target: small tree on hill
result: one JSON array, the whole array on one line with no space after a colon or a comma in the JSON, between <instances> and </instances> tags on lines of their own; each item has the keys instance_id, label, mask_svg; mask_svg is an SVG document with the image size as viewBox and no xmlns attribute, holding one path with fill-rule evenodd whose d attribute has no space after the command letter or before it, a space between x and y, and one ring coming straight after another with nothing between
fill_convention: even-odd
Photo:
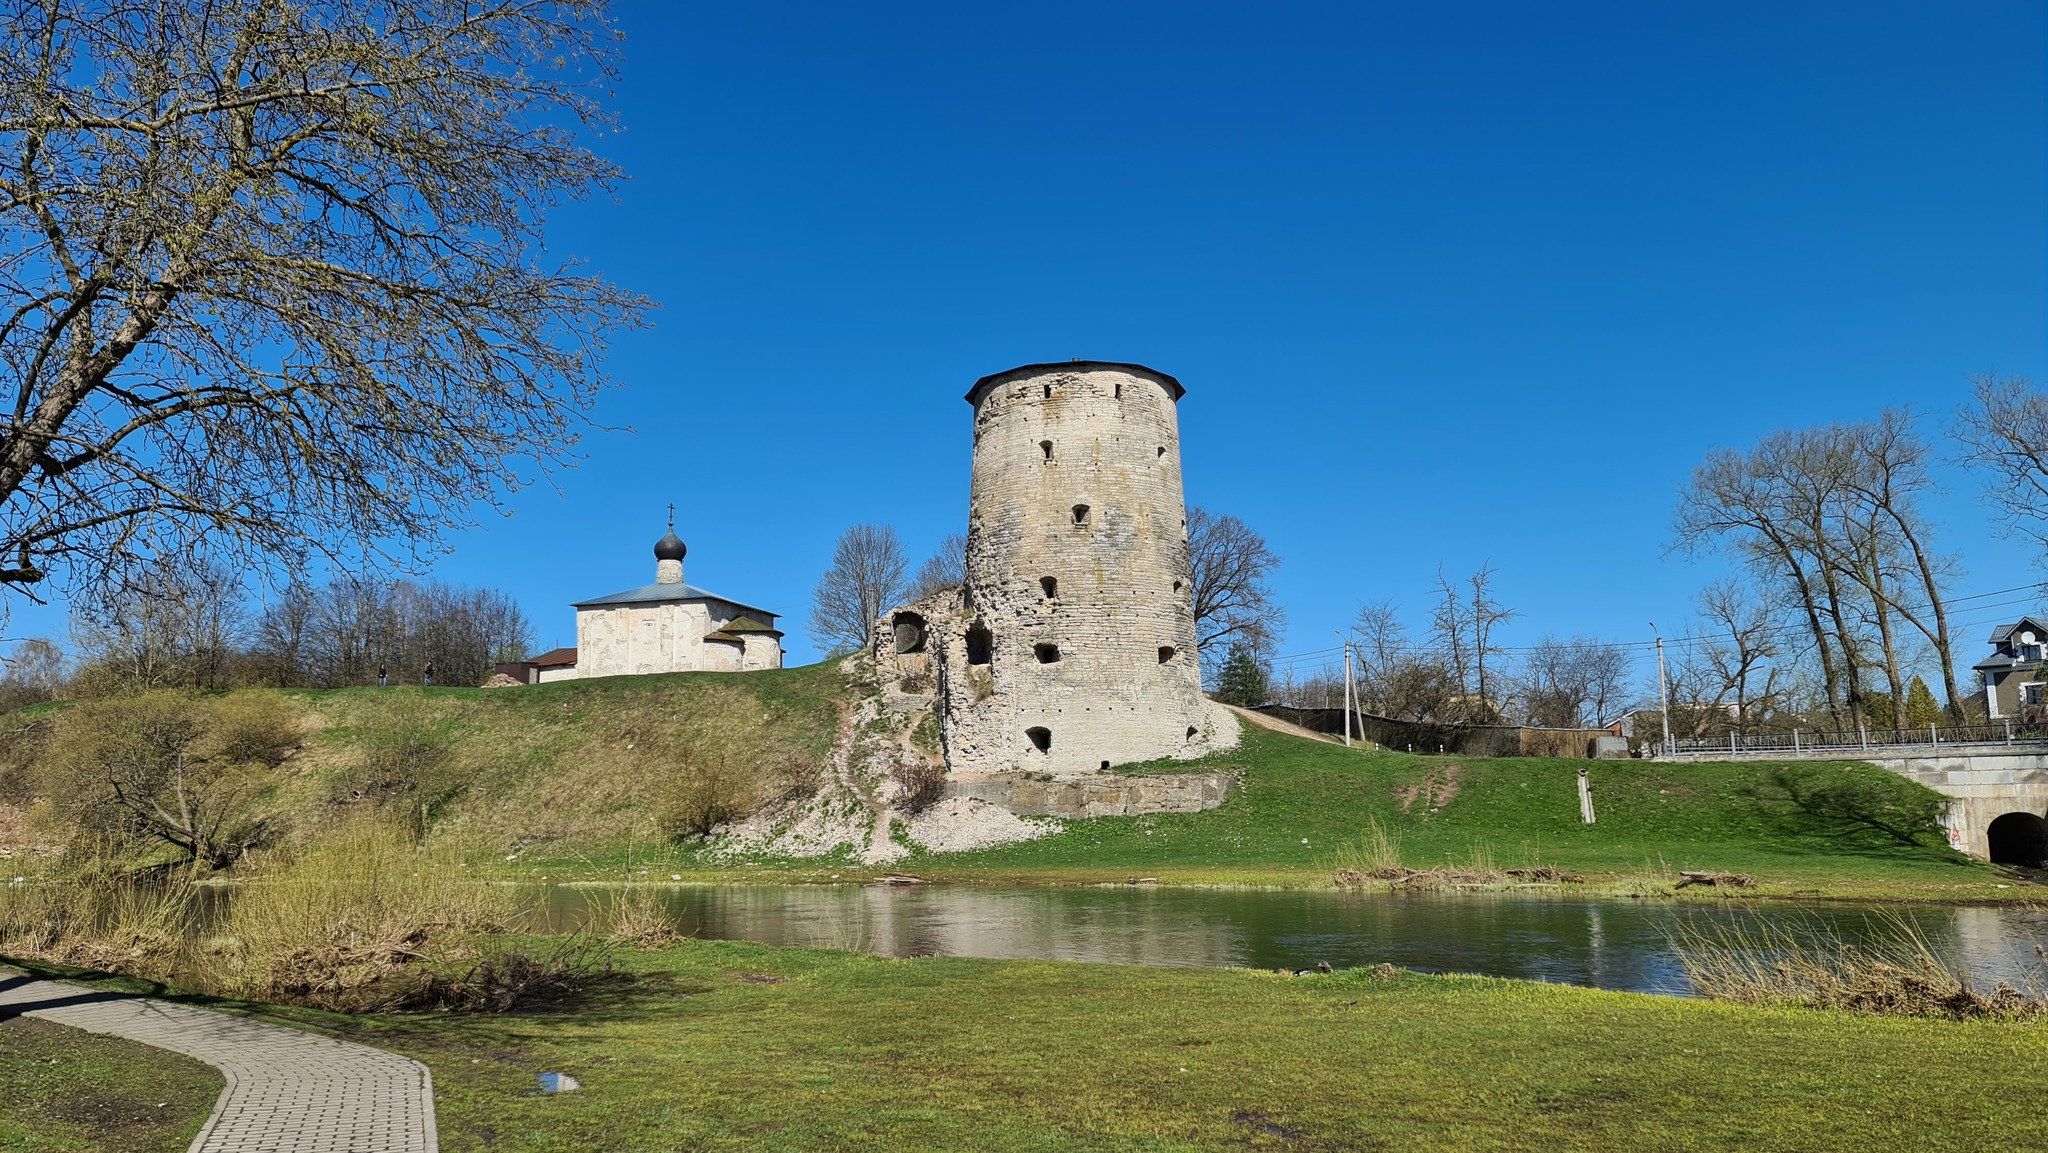
<instances>
[{"instance_id":1,"label":"small tree on hill","mask_svg":"<svg viewBox=\"0 0 2048 1153\"><path fill-rule=\"evenodd\" d=\"M1248 645L1240 643L1232 645L1219 673L1215 698L1221 702L1242 707L1249 707L1265 703L1269 692L1267 672Z\"/></svg>"},{"instance_id":2,"label":"small tree on hill","mask_svg":"<svg viewBox=\"0 0 2048 1153\"><path fill-rule=\"evenodd\" d=\"M877 617L905 591L907 566L901 542L892 526L862 523L849 527L838 539L831 565L814 588L809 626L814 644L827 653L837 655L864 648L872 641Z\"/></svg>"}]
</instances>

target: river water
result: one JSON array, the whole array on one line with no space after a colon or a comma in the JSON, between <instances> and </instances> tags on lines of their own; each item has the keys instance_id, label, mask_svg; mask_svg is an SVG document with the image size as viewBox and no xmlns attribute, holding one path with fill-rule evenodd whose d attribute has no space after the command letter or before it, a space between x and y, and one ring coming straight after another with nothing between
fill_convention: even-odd
<instances>
[{"instance_id":1,"label":"river water","mask_svg":"<svg viewBox=\"0 0 2048 1153\"><path fill-rule=\"evenodd\" d=\"M1820 903L1700 903L1576 899L1560 895L1174 889L1145 887L1071 889L853 886L685 885L658 889L664 910L684 932L703 938L747 940L774 945L846 948L893 956L939 955L1200 967L1311 968L1321 961L1341 969L1382 963L1424 972L1470 973L1592 986L1604 989L1686 995L1691 991L1672 943L1686 929L1710 936L1737 929L1755 941L1773 932L1809 941L1880 942L1908 927L1935 952L1962 961L1984 988L1998 980L2047 987L2040 950L2048 947L2048 910ZM604 889L565 885L546 891L545 906L552 928L573 928Z\"/></svg>"}]
</instances>

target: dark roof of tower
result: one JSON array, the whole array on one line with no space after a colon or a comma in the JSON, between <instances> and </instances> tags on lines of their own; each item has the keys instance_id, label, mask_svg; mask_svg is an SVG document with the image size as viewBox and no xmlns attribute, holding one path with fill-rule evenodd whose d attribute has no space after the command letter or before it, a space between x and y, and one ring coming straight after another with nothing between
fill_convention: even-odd
<instances>
[{"instance_id":1,"label":"dark roof of tower","mask_svg":"<svg viewBox=\"0 0 2048 1153\"><path fill-rule=\"evenodd\" d=\"M1157 380L1166 386L1172 399L1176 402L1184 396L1186 389L1175 377L1143 365L1127 362L1113 362L1086 360L1025 365L989 375L977 380L964 398L971 404L977 403L986 389L999 382L1022 375L1035 375L1053 371L1126 370L1147 376Z\"/></svg>"},{"instance_id":2,"label":"dark roof of tower","mask_svg":"<svg viewBox=\"0 0 2048 1153\"><path fill-rule=\"evenodd\" d=\"M683 541L674 534L672 525L666 534L654 547L655 558L664 561L671 560L680 561L684 559L686 554L686 547Z\"/></svg>"}]
</instances>

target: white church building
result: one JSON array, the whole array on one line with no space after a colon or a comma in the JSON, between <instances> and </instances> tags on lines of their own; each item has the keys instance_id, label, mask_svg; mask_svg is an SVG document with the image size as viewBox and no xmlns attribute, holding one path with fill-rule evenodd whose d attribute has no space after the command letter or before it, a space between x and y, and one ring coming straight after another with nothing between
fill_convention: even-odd
<instances>
[{"instance_id":1,"label":"white church building","mask_svg":"<svg viewBox=\"0 0 2048 1153\"><path fill-rule=\"evenodd\" d=\"M684 583L685 543L675 535L672 520L667 533L653 548L657 562L655 583L574 603L577 641L575 648L559 648L516 665L501 665L499 669L529 684L594 677L686 671L750 671L782 667L781 632L774 626L778 615Z\"/></svg>"}]
</instances>

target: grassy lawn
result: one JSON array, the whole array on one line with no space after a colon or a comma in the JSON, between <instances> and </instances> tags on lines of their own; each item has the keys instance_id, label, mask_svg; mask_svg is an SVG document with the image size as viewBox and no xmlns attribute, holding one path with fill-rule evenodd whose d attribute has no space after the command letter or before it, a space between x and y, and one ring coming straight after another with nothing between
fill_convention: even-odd
<instances>
[{"instance_id":1,"label":"grassy lawn","mask_svg":"<svg viewBox=\"0 0 2048 1153\"><path fill-rule=\"evenodd\" d=\"M219 1072L195 1060L114 1037L96 1035L33 1018L0 1018L0 1149L22 1153L83 1153L88 1150L127 1153L175 1153L186 1148L209 1113L224 1084Z\"/></svg>"},{"instance_id":2,"label":"grassy lawn","mask_svg":"<svg viewBox=\"0 0 2048 1153\"><path fill-rule=\"evenodd\" d=\"M954 959L899 960L721 942L689 942L665 951L622 955L626 976L554 1014L351 1018L249 1006L250 1010L407 1053L433 1068L443 1150L1177 1150L1262 1148L1312 1150L1954 1150L2048 1148L2048 1114L2038 1107L2048 1064L2048 1028L1753 1008L1488 979L1350 973L1301 979L1240 970L1189 970ZM536 1073L570 1072L586 1087L572 1096L534 1096Z\"/></svg>"}]
</instances>

